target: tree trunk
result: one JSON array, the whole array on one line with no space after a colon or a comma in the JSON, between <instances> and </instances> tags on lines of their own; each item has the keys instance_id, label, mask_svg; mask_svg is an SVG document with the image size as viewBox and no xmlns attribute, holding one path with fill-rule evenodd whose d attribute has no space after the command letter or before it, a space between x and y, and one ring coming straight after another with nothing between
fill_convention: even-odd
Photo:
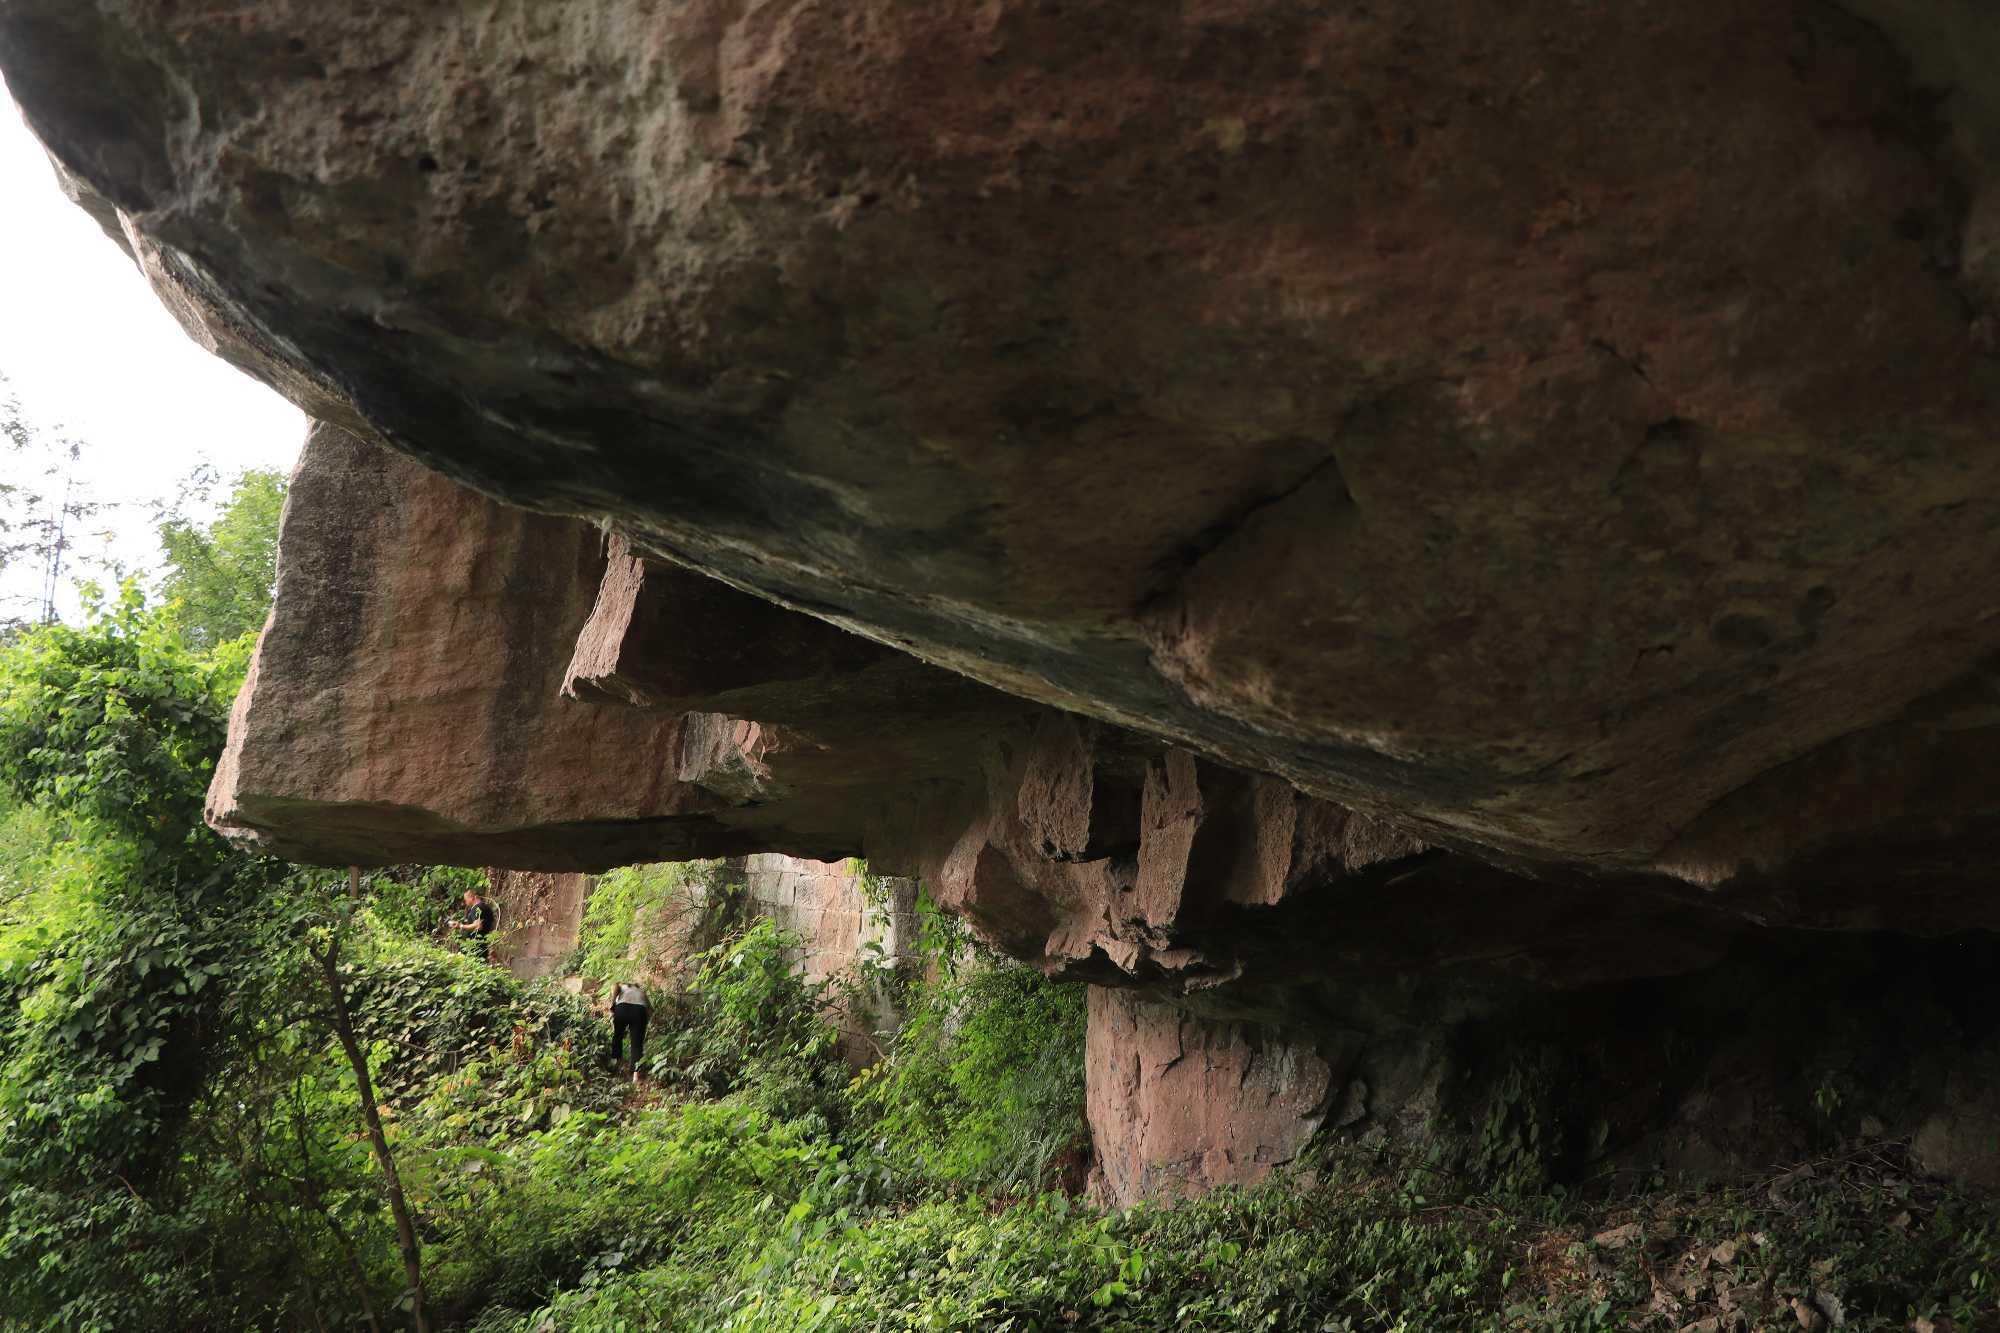
<instances>
[{"instance_id":1,"label":"tree trunk","mask_svg":"<svg viewBox=\"0 0 2000 1333\"><path fill-rule=\"evenodd\" d=\"M370 1333L382 1333L382 1327L374 1305L367 1277L350 1238L322 1197L317 1184L307 1179L290 1179L289 1183L294 1193L303 1204L319 1217L332 1235L346 1265L351 1285L360 1303ZM295 1101L292 1110L292 1125L302 1161L310 1169L311 1152L303 1115Z\"/></svg>"},{"instance_id":2,"label":"tree trunk","mask_svg":"<svg viewBox=\"0 0 2000 1333\"><path fill-rule=\"evenodd\" d=\"M383 1130L364 1053L357 1040L337 967L339 940L337 935L329 943L324 953L315 953L331 1003L336 1035L353 1069L363 1117L377 1163L382 1174L413 1299L412 1312L416 1333L430 1333L424 1305L420 1247L395 1164Z\"/></svg>"},{"instance_id":3,"label":"tree trunk","mask_svg":"<svg viewBox=\"0 0 2000 1333\"><path fill-rule=\"evenodd\" d=\"M372 1299L365 1273L361 1266L351 1240L321 1199L304 1187L294 1184L302 1201L318 1215L332 1234L348 1271L350 1283L360 1303L365 1321L372 1333L382 1333L382 1327Z\"/></svg>"}]
</instances>

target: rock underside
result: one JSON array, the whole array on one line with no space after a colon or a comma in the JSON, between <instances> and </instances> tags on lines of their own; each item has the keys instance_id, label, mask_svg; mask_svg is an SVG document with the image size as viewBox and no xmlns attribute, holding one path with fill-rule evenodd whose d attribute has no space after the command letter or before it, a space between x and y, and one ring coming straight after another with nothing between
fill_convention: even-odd
<instances>
[{"instance_id":1,"label":"rock underside","mask_svg":"<svg viewBox=\"0 0 2000 1333\"><path fill-rule=\"evenodd\" d=\"M1987 867L2000 847L2000 483L2000 20L1972 0L1625 6L1435 0L1363 9L1231 0L1168 8L1005 0L881 8L775 0L437 6L14 0L0 8L0 67L71 192L130 253L192 336L302 404L316 420L285 517L278 594L210 801L215 825L304 861L444 861L566 873L649 859L786 852L918 877L997 948L1091 985L1092 1114L1106 1186L1121 1197L1251 1175L1327 1128L1367 1133L1466 1108L1455 1087L1565 1087L1569 1118L1604 1125L1543 1156L1597 1160L1671 1124L1725 1143L1721 1065L1686 1066L1630 1113L1636 1069L1599 1015L1691 1012L1781 966L1791 1006L1851 1004L1827 958L1862 949L1868 976L1957 956L2000 918ZM1982 1124L1983 1027L1953 1019L1932 1103L1890 1109L1910 1128ZM1476 1029L1517 1073L1486 1078L1455 1053Z\"/></svg>"}]
</instances>

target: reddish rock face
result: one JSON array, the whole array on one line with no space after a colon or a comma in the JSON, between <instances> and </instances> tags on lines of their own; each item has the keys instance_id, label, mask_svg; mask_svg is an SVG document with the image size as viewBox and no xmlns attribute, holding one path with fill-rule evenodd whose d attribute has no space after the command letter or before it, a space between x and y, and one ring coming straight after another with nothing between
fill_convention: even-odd
<instances>
[{"instance_id":1,"label":"reddish rock face","mask_svg":"<svg viewBox=\"0 0 2000 1333\"><path fill-rule=\"evenodd\" d=\"M852 636L680 570L661 567L642 580L592 525L502 506L342 428L315 426L296 472L282 529L278 591L211 788L208 817L219 829L295 859L335 864L498 861L537 870L594 870L635 861L738 854L769 844L834 855L860 851L863 827L882 786L977 770L976 754L951 745L1011 725L1027 706L873 645L829 644ZM725 670L758 659L719 651L699 664L707 679L659 709L585 703L563 693L572 648L624 594L625 624L673 625L693 662L713 643L811 650L779 659L797 668ZM861 745L895 714L931 727ZM759 703L763 723L688 708ZM770 675L784 677L781 704L756 689Z\"/></svg>"},{"instance_id":2,"label":"reddish rock face","mask_svg":"<svg viewBox=\"0 0 2000 1333\"><path fill-rule=\"evenodd\" d=\"M919 873L998 944L1055 970L1145 974L1186 984L1231 973L1236 944L1215 917L1232 904L1270 906L1340 875L1422 850L1384 826L1301 797L1281 782L1233 773L1132 735L1021 702L673 567L633 559L586 524L504 507L336 427L320 425L306 444L283 525L278 594L212 788L209 817L222 830L299 859L341 864L489 859L540 870L601 869L630 861L738 854L753 846L871 855L884 873Z\"/></svg>"},{"instance_id":3,"label":"reddish rock face","mask_svg":"<svg viewBox=\"0 0 2000 1333\"><path fill-rule=\"evenodd\" d=\"M1240 1025L1199 1020L1174 1007L1149 1002L1125 992L1092 987L1087 1034L1088 1114L1103 1191L1116 1203L1199 1194L1218 1185L1249 1185L1297 1156L1327 1116L1332 1090L1329 1064L1309 1047L1276 1042L1252 1047Z\"/></svg>"},{"instance_id":4,"label":"reddish rock face","mask_svg":"<svg viewBox=\"0 0 2000 1333\"><path fill-rule=\"evenodd\" d=\"M674 714L699 708L758 717L794 716L815 690L878 665L890 670L909 667L908 659L894 650L738 591L687 569L634 556L624 538L614 535L608 541L604 574L591 617L582 628L562 689L571 697Z\"/></svg>"},{"instance_id":5,"label":"reddish rock face","mask_svg":"<svg viewBox=\"0 0 2000 1333\"><path fill-rule=\"evenodd\" d=\"M1422 838L1544 862L1723 883L1856 842L1987 836L1992 802L1932 813L1921 761L1882 776L1860 826L1820 801L1813 758L1855 731L1885 727L1911 756L1979 721L1942 703L1979 691L2000 639L1987 579L2000 529L2000 389L1992 358L2000 209L1985 66L1997 26L1982 6L1704 0L1638 16L1618 7L1432 0L1361 11L1239 0L1184 7L938 3L882 13L834 5L501 5L417 13L384 3L219 8L148 0L15 0L0 17L0 64L37 130L193 327L314 409L519 504L607 519L641 555L670 557L1016 694L1098 718L1398 822ZM1783 840L1748 833L1719 803L1750 787L1794 814Z\"/></svg>"},{"instance_id":6,"label":"reddish rock face","mask_svg":"<svg viewBox=\"0 0 2000 1333\"><path fill-rule=\"evenodd\" d=\"M492 960L523 980L552 975L562 960L576 948L585 907L594 878L581 873L555 873L488 868L489 896L497 908L497 935L491 953Z\"/></svg>"},{"instance_id":7,"label":"reddish rock face","mask_svg":"<svg viewBox=\"0 0 2000 1333\"><path fill-rule=\"evenodd\" d=\"M862 969L891 969L919 964L918 937L922 927L916 910L917 886L911 879L876 877L865 883L854 862L830 863L775 854L758 854L743 859L744 907L798 937L801 947L794 964L809 981L841 979L849 983L830 994L842 1052L854 1069L864 1069L884 1059L886 1036L899 1025L895 990L880 983L881 972Z\"/></svg>"},{"instance_id":8,"label":"reddish rock face","mask_svg":"<svg viewBox=\"0 0 2000 1333\"><path fill-rule=\"evenodd\" d=\"M1973 0L1706 0L1640 9L1556 0L1421 0L1362 9L1244 0L1166 6L991 0L898 6L501 0L479 7L12 0L0 7L0 67L79 201L124 243L189 332L322 420L287 520L279 599L214 788L213 821L305 860L451 860L557 869L772 849L920 874L990 941L1057 974L1173 995L1213 988L1268 1016L1319 984L1570 987L1699 972L1760 931L1992 928L2000 804L1992 754L2000 544L1999 20ZM1160 1148L1175 1180L1221 1177L1305 1120L1288 1079L1234 1111L1254 1124L1213 1170L1171 1145L1113 1151L1130 1189ZM1253 1066L1225 1020L1198 1038L1203 1097Z\"/></svg>"},{"instance_id":9,"label":"reddish rock face","mask_svg":"<svg viewBox=\"0 0 2000 1333\"><path fill-rule=\"evenodd\" d=\"M334 427L316 426L295 473L282 528L277 606L231 718L231 740L211 786L209 821L283 855L335 864L508 861L525 868L559 869L632 857L668 838L660 821L678 818L697 828L723 802L701 788L679 782L662 758L678 751L681 726L674 715L625 715L561 706L561 669L545 645L573 640L588 613L604 564L601 538L586 525L497 506L404 458Z\"/></svg>"},{"instance_id":10,"label":"reddish rock face","mask_svg":"<svg viewBox=\"0 0 2000 1333\"><path fill-rule=\"evenodd\" d=\"M995 945L1064 976L1185 989L1277 977L1377 974L1474 963L1559 986L1705 966L1753 923L1933 930L1995 923L1991 899L1933 863L1908 866L1887 895L1871 862L1817 866L1809 884L1779 878L1709 895L1657 880L1598 881L1539 866L1535 880L1418 841L1394 825L1120 729L1025 703L678 569L610 551L592 526L500 506L336 427L320 426L307 446L284 525L277 600L213 786L210 814L217 826L296 858L333 864L495 860L543 870L593 870L635 860L738 855L759 846L827 857L867 854L883 873L917 875ZM1858 767L1834 767L1820 789L1865 800ZM1889 742L1865 734L1843 743L1856 755L1882 754ZM1978 790L1929 784L1944 815L1948 791L1971 808ZM1787 824L1744 825L1770 838Z\"/></svg>"}]
</instances>

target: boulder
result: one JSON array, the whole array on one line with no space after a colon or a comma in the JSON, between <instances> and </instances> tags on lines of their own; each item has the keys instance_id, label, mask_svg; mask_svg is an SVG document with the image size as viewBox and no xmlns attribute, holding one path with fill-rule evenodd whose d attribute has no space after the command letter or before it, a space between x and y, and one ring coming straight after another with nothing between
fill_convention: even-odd
<instances>
[{"instance_id":1,"label":"boulder","mask_svg":"<svg viewBox=\"0 0 2000 1333\"><path fill-rule=\"evenodd\" d=\"M1157 742L1015 699L676 567L634 559L589 524L503 506L339 427L320 423L306 442L282 525L277 594L212 785L208 818L226 833L296 859L333 864L478 861L537 871L597 870L632 861L739 855L752 846L825 857L867 851L887 873L920 874L994 941L1053 970L1145 972L1189 983L1230 968L1239 943L1217 915L1233 905L1270 907L1349 872L1419 854L1421 846L1370 819L1302 797L1282 782L1221 769Z\"/></svg>"},{"instance_id":2,"label":"boulder","mask_svg":"<svg viewBox=\"0 0 2000 1333\"><path fill-rule=\"evenodd\" d=\"M1669 1125L1692 1162L1806 1142L1748 1127L1805 1124L1798 1015L1866 1009L1842 962L1894 989L2000 918L1986 869L2000 849L2000 600L1986 575L2000 553L2000 17L1971 0L1700 0L1644 11L1559 0L1427 0L1361 9L1240 0L1174 6L986 0L883 7L732 0L217 6L164 0L11 0L0 8L0 68L74 196L128 251L191 335L308 408L317 425L285 521L278 597L211 794L215 825L304 861L450 861L568 872L669 857L781 853L917 876L990 943L1094 992L1091 1112L1115 1197L1249 1178L1328 1124L1374 1133L1456 1116L1498 1170L1593 1162ZM1996 1057L1957 1015L1991 997L1953 991L1904 1014L1924 1035L1909 1063L1870 1066L1880 1088ZM1988 1126L1984 1073L1946 1105L1883 1108L1943 1163ZM1673 1034L1729 1025L1744 1069L1686 1062ZM1899 954L1876 931L1940 937Z\"/></svg>"},{"instance_id":3,"label":"boulder","mask_svg":"<svg viewBox=\"0 0 2000 1333\"><path fill-rule=\"evenodd\" d=\"M546 645L574 641L592 605L604 564L602 536L588 525L501 506L335 425L315 425L293 477L282 524L275 607L231 716L230 739L212 782L207 814L215 826L281 855L333 864L482 863L543 870L598 868L672 847L680 829L711 829L723 799L677 778L670 763L682 736L679 716L624 714L569 705L561 698L562 664Z\"/></svg>"},{"instance_id":4,"label":"boulder","mask_svg":"<svg viewBox=\"0 0 2000 1333\"><path fill-rule=\"evenodd\" d=\"M15 0L0 16L0 68L54 157L125 235L175 309L222 351L334 420L516 504L607 522L640 558L672 561L1017 695L1143 734L1485 856L1723 886L1918 838L1973 864L1991 847L1992 800L1930 804L1926 757L1980 720L2000 631L1986 578L2000 532L1993 94L1983 71L2000 23L1981 5L1698 0L1646 18L1554 0L1333 10L1254 0L1160 9L1005 0L875 10L730 0L417 10L381 2L192 9L162 0ZM1907 761L1876 777L1861 820L1815 781L1858 733L1881 733ZM1787 811L1782 837L1748 829L1730 802Z\"/></svg>"},{"instance_id":5,"label":"boulder","mask_svg":"<svg viewBox=\"0 0 2000 1333\"><path fill-rule=\"evenodd\" d=\"M1171 1006L1151 1004L1126 992L1091 988L1087 1034L1088 1116L1096 1155L1098 1188L1119 1205L1199 1194L1220 1185L1249 1185L1298 1156L1327 1115L1332 1091L1330 1066L1311 1049L1277 1041L1252 1047L1240 1025L1205 1023Z\"/></svg>"}]
</instances>

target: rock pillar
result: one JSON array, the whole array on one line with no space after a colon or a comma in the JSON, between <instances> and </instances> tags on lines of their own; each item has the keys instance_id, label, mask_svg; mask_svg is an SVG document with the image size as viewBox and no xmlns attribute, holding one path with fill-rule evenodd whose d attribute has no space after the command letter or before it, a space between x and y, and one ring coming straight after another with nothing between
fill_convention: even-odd
<instances>
[{"instance_id":1,"label":"rock pillar","mask_svg":"<svg viewBox=\"0 0 2000 1333\"><path fill-rule=\"evenodd\" d=\"M1203 1020L1130 991L1091 987L1086 1045L1088 1119L1098 1161L1092 1185L1115 1204L1198 1195L1218 1185L1253 1183L1297 1156L1325 1119L1332 1082L1329 1064L1309 1047L1263 1038L1244 1024Z\"/></svg>"}]
</instances>

